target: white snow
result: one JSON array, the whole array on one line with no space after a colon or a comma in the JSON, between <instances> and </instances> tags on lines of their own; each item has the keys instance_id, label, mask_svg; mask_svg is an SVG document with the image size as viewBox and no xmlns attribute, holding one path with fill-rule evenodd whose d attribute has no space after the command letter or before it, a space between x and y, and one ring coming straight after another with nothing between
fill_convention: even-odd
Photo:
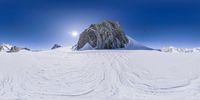
<instances>
[{"instance_id":1,"label":"white snow","mask_svg":"<svg viewBox=\"0 0 200 100\"><path fill-rule=\"evenodd\" d=\"M36 52L1 53L0 54L0 100L200 100L200 61L199 63L200 53L166 53L157 51L139 50L98 50L76 51L72 51L67 48L59 48L55 50Z\"/></svg>"},{"instance_id":2,"label":"white snow","mask_svg":"<svg viewBox=\"0 0 200 100\"><path fill-rule=\"evenodd\" d=\"M83 50L94 50L94 48L88 43L86 43L80 50L80 51Z\"/></svg>"}]
</instances>

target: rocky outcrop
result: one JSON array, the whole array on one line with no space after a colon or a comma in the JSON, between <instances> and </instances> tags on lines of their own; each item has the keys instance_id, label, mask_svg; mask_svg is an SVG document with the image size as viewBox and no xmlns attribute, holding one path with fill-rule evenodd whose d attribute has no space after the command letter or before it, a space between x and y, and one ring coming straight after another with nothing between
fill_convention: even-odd
<instances>
[{"instance_id":1,"label":"rocky outcrop","mask_svg":"<svg viewBox=\"0 0 200 100\"><path fill-rule=\"evenodd\" d=\"M21 49L21 48L14 46L8 51L9 53L14 52L18 52L23 49Z\"/></svg>"},{"instance_id":2,"label":"rocky outcrop","mask_svg":"<svg viewBox=\"0 0 200 100\"><path fill-rule=\"evenodd\" d=\"M77 44L74 48L77 50L79 50L84 47L87 43L93 47L91 48L98 49L109 49L124 48L129 41L126 35L119 24L120 23L109 21L105 21L99 24L94 24L90 25L90 27L83 31L80 35L80 36L79 40Z\"/></svg>"},{"instance_id":3,"label":"rocky outcrop","mask_svg":"<svg viewBox=\"0 0 200 100\"><path fill-rule=\"evenodd\" d=\"M7 44L4 44L0 45L0 52L6 52L10 53L14 52L18 52L22 50L31 51L29 48L22 48L15 46L14 46Z\"/></svg>"},{"instance_id":4,"label":"rocky outcrop","mask_svg":"<svg viewBox=\"0 0 200 100\"><path fill-rule=\"evenodd\" d=\"M16 46L12 46L14 47L10 47L12 48L8 51L6 52L11 53L18 52L22 50L30 51L30 49L26 48L21 48Z\"/></svg>"},{"instance_id":5,"label":"rocky outcrop","mask_svg":"<svg viewBox=\"0 0 200 100\"><path fill-rule=\"evenodd\" d=\"M63 47L57 44L56 44L50 49L54 50L52 49L56 49L61 47Z\"/></svg>"},{"instance_id":6,"label":"rocky outcrop","mask_svg":"<svg viewBox=\"0 0 200 100\"><path fill-rule=\"evenodd\" d=\"M5 50L3 46L0 46L0 52Z\"/></svg>"},{"instance_id":7,"label":"rocky outcrop","mask_svg":"<svg viewBox=\"0 0 200 100\"><path fill-rule=\"evenodd\" d=\"M8 44L3 44L1 45L0 46L0 52L6 52L10 50L12 46Z\"/></svg>"}]
</instances>

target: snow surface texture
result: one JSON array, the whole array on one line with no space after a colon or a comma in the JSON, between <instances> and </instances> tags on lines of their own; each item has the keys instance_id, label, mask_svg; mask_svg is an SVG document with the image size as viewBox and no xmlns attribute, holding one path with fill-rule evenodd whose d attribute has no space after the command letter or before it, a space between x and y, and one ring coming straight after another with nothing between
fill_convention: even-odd
<instances>
[{"instance_id":1,"label":"snow surface texture","mask_svg":"<svg viewBox=\"0 0 200 100\"><path fill-rule=\"evenodd\" d=\"M163 52L167 52L174 53L172 52L186 53L199 52L200 54L200 48L177 48L170 46L172 47L167 47L161 48L160 52L161 51Z\"/></svg>"},{"instance_id":2,"label":"snow surface texture","mask_svg":"<svg viewBox=\"0 0 200 100\"><path fill-rule=\"evenodd\" d=\"M132 50L98 50L76 51L72 51L66 48L57 48L59 49L39 52L23 51L16 53L8 53L0 52L0 100L200 100L200 65L199 61L200 57L200 53L166 53L157 51L139 50L134 51Z\"/></svg>"}]
</instances>

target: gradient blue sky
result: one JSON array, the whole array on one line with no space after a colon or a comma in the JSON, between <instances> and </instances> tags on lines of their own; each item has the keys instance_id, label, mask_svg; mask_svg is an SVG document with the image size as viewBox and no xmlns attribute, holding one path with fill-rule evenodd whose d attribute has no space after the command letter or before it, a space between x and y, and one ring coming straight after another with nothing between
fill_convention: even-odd
<instances>
[{"instance_id":1,"label":"gradient blue sky","mask_svg":"<svg viewBox=\"0 0 200 100\"><path fill-rule=\"evenodd\" d=\"M94 23L98 23L104 20L111 20L120 22L125 32L132 37L137 40L146 45L151 47L158 48L165 46L188 47L200 47L200 2L197 0L139 0L0 0L0 43L7 43L30 48L35 49L45 49L50 48L53 44L57 43L65 46L72 45L76 43L79 37L74 38L69 34L73 31L81 32L91 24Z\"/></svg>"}]
</instances>

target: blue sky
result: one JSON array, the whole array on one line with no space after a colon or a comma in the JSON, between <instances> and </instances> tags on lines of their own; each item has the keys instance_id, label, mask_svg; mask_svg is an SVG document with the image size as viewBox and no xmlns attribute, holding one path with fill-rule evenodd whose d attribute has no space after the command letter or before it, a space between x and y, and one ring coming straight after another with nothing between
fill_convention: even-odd
<instances>
[{"instance_id":1,"label":"blue sky","mask_svg":"<svg viewBox=\"0 0 200 100\"><path fill-rule=\"evenodd\" d=\"M137 40L146 45L151 47L158 48L165 46L188 47L200 47L200 2L193 0L160 0L115 0L0 0L0 43L8 43L16 45L21 46L27 47L35 49L45 49L50 48L53 44L57 43L65 46L72 45L76 43L79 37L72 37L70 33L76 31L80 33L92 23L98 23L104 20L111 20L120 22L125 32L132 37Z\"/></svg>"}]
</instances>

